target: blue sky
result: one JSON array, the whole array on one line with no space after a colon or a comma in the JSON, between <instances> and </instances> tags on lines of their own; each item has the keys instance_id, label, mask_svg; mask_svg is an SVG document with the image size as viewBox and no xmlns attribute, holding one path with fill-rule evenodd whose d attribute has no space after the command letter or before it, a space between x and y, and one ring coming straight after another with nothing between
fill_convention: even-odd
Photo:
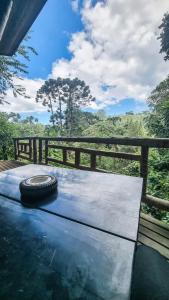
<instances>
[{"instance_id":1,"label":"blue sky","mask_svg":"<svg viewBox=\"0 0 169 300\"><path fill-rule=\"evenodd\" d=\"M55 1L57 0L48 0L45 6L36 20L32 26L31 40L29 42L36 50L38 52L38 56L31 55L31 60L28 65L29 67L29 71L28 78L40 78L45 79L50 74L52 67L53 62L61 58L71 59L72 54L68 50L68 46L71 34L75 32L83 30L83 25L81 21L80 14L76 13L72 10L71 2L67 0Z\"/></svg>"},{"instance_id":2,"label":"blue sky","mask_svg":"<svg viewBox=\"0 0 169 300\"><path fill-rule=\"evenodd\" d=\"M97 101L92 106L83 108L89 111L95 112L100 109L104 109L108 115L124 114L129 111L139 112L148 110L146 99L152 90L161 80L165 78L168 72L168 65L163 61L163 57L159 53L159 42L157 38L158 27L164 14L167 10L168 6L168 0L159 1L148 0L137 0L137 6L135 0L126 0L124 4L119 0L104 1L102 0L65 0L58 1L54 0L48 0L46 4L31 28L31 39L28 44L35 48L39 56L30 55L30 61L28 65L29 74L24 77L22 82L30 96L29 100L19 98L15 99L9 89L8 98L12 105L8 106L4 106L2 110L9 111L13 111L21 113L23 117L31 114L38 118L40 122L48 123L49 115L40 104L35 103L36 92L47 78L68 77L78 77L83 80L90 86L92 94L96 97Z\"/></svg>"}]
</instances>

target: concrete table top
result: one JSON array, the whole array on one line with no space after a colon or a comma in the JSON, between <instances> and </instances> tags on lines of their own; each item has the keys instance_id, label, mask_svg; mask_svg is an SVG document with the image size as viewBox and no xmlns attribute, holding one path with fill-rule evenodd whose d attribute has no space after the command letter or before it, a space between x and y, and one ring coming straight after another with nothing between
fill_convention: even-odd
<instances>
[{"instance_id":1,"label":"concrete table top","mask_svg":"<svg viewBox=\"0 0 169 300\"><path fill-rule=\"evenodd\" d=\"M137 236L139 216L140 206L142 191L142 179L137 177L92 172L88 171L75 170L38 165L33 165L31 164L3 172L0 175L0 193L5 196L20 200L19 184L21 180L35 175L48 174L52 174L56 176L58 180L58 194L54 196L53 201L47 204L40 203L39 207L44 210L75 221L95 228L133 241L137 241Z\"/></svg>"},{"instance_id":2,"label":"concrete table top","mask_svg":"<svg viewBox=\"0 0 169 300\"><path fill-rule=\"evenodd\" d=\"M1 284L0 293L0 299L27 300L89 300L123 300L130 299L130 290L135 243L127 240L68 220L37 209L29 209L7 198L0 196L0 280Z\"/></svg>"}]
</instances>

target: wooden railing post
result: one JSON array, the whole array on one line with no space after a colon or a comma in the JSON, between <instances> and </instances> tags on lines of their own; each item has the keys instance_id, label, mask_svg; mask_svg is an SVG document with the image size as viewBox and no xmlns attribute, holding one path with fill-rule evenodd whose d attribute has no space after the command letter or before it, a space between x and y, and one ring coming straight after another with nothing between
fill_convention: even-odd
<instances>
[{"instance_id":1,"label":"wooden railing post","mask_svg":"<svg viewBox=\"0 0 169 300\"><path fill-rule=\"evenodd\" d=\"M96 154L95 153L91 153L91 157L90 166L92 170L95 170L96 168Z\"/></svg>"},{"instance_id":2,"label":"wooden railing post","mask_svg":"<svg viewBox=\"0 0 169 300\"><path fill-rule=\"evenodd\" d=\"M33 163L36 164L37 164L37 142L36 138L33 138Z\"/></svg>"},{"instance_id":3,"label":"wooden railing post","mask_svg":"<svg viewBox=\"0 0 169 300\"><path fill-rule=\"evenodd\" d=\"M17 140L15 139L13 139L14 145L14 157L16 161L17 159Z\"/></svg>"},{"instance_id":4,"label":"wooden railing post","mask_svg":"<svg viewBox=\"0 0 169 300\"><path fill-rule=\"evenodd\" d=\"M140 175L143 179L143 191L142 195L144 199L146 195L147 182L148 172L148 154L149 150L148 146L142 146L141 149L141 153L140 170Z\"/></svg>"},{"instance_id":5,"label":"wooden railing post","mask_svg":"<svg viewBox=\"0 0 169 300\"><path fill-rule=\"evenodd\" d=\"M30 137L29 142L29 158L31 161L32 157L32 139Z\"/></svg>"},{"instance_id":6,"label":"wooden railing post","mask_svg":"<svg viewBox=\"0 0 169 300\"><path fill-rule=\"evenodd\" d=\"M63 162L66 163L67 161L67 153L66 149L62 149L63 153Z\"/></svg>"},{"instance_id":7,"label":"wooden railing post","mask_svg":"<svg viewBox=\"0 0 169 300\"><path fill-rule=\"evenodd\" d=\"M78 168L80 164L80 151L81 150L77 149L75 151L75 167Z\"/></svg>"},{"instance_id":8,"label":"wooden railing post","mask_svg":"<svg viewBox=\"0 0 169 300\"><path fill-rule=\"evenodd\" d=\"M43 139L39 138L39 164L43 163L42 162L42 140Z\"/></svg>"},{"instance_id":9,"label":"wooden railing post","mask_svg":"<svg viewBox=\"0 0 169 300\"><path fill-rule=\"evenodd\" d=\"M47 166L48 162L48 141L49 140L45 139L45 163Z\"/></svg>"}]
</instances>

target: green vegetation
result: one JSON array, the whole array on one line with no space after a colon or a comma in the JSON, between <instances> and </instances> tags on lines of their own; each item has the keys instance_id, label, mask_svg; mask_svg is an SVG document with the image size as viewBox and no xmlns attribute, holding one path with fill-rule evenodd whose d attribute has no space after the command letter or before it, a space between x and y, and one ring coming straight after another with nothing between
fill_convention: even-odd
<instances>
[{"instance_id":1,"label":"green vegetation","mask_svg":"<svg viewBox=\"0 0 169 300\"><path fill-rule=\"evenodd\" d=\"M72 79L68 78L59 78L55 79L50 79L46 81L38 91L36 99L37 102L42 102L43 106L47 106L48 110L51 114L50 121L55 129L57 125L57 129L60 135L66 133L66 135L70 136L74 133L75 134L78 130L79 122L79 118L80 108L84 105L88 104L95 99L91 96L89 86L86 85L84 81L82 81L77 78Z\"/></svg>"},{"instance_id":2,"label":"green vegetation","mask_svg":"<svg viewBox=\"0 0 169 300\"><path fill-rule=\"evenodd\" d=\"M165 60L169 60L169 13L165 13L163 18L162 21L161 25L158 27L161 29L160 36L158 38L161 42L161 46L160 53L165 54L164 59Z\"/></svg>"},{"instance_id":3,"label":"green vegetation","mask_svg":"<svg viewBox=\"0 0 169 300\"><path fill-rule=\"evenodd\" d=\"M23 62L25 61L29 61L30 52L36 55L37 55L37 53L34 48L33 48L27 44L27 42L30 38L30 36L26 36L23 43L20 45L16 53L12 56L0 56L0 104L8 103L8 102L5 98L7 90L10 89L13 91L13 94L16 98L19 94L27 98L29 98L24 87L20 84L18 84L19 80L21 83L21 76L22 76L28 73L28 69L26 63ZM16 82L17 79L17 84Z\"/></svg>"},{"instance_id":4,"label":"green vegetation","mask_svg":"<svg viewBox=\"0 0 169 300\"><path fill-rule=\"evenodd\" d=\"M100 137L124 136L133 137L147 137L151 135L149 129L153 112L152 113L146 112L137 114L132 113L120 116L108 117L102 112L94 114L87 112L79 111L79 123L74 134L76 136L87 136L91 137L95 136ZM13 152L12 137L37 136L56 136L56 132L60 130L56 124L54 129L52 125L44 125L37 122L39 121L31 116L29 118L23 119L17 114L12 113L10 114L0 113L0 132L1 136L0 159L9 159L13 158ZM169 150L158 150L154 149L150 151L149 162L148 193L154 196L169 200ZM105 157L97 159L97 167L104 170L117 173L129 175L139 176L139 163L125 160L123 159L116 159ZM133 153L139 153L139 147L123 146L97 145L90 144L74 143L74 146L79 147L84 147L109 151L117 151ZM169 223L169 214L154 208L144 205L143 210L162 220ZM89 157L87 154L83 154L81 158L81 163L86 166L89 165ZM58 150L50 150L53 157L60 159L62 158L62 153ZM69 162L74 161L74 154L70 151L68 158ZM63 131L65 126L63 122Z\"/></svg>"},{"instance_id":5,"label":"green vegetation","mask_svg":"<svg viewBox=\"0 0 169 300\"><path fill-rule=\"evenodd\" d=\"M27 118L22 120L19 114L11 113L10 114L4 113L0 113L0 141L1 139L0 148L0 160L7 159L13 159L14 157L13 141L12 138L20 136L24 137L29 136L40 136L46 135L46 129L43 125L38 123L37 120L32 117Z\"/></svg>"}]
</instances>

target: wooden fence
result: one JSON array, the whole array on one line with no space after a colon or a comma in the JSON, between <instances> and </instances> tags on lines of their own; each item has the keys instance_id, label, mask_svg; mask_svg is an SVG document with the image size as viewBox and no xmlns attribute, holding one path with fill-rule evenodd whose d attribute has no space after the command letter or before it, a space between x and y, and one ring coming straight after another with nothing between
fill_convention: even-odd
<instances>
[{"instance_id":1,"label":"wooden fence","mask_svg":"<svg viewBox=\"0 0 169 300\"><path fill-rule=\"evenodd\" d=\"M88 170L100 172L105 172L105 170L101 170L97 168L97 157L107 157L130 160L133 161L138 161L140 165L140 175L143 179L143 197L142 201L149 204L153 205L161 209L168 210L169 212L169 201L168 201L151 196L146 193L147 188L148 168L149 148L169 148L169 139L140 138L136 138L116 137L108 138L82 137L78 138L70 137L72 138L64 137L51 138L39 137L25 137L23 138L14 138L15 159L22 159L27 160L36 164L47 164L54 163L63 165L83 170ZM140 148L140 154L127 153L123 152L111 151L106 151L94 149L77 147L72 146L72 143L83 143L105 145L118 145L138 147ZM81 160L81 153L87 153L90 158L90 166L86 166L82 165ZM62 151L62 159L57 159L50 156L50 149L56 149ZM70 151L75 153L75 158L73 163L68 161L68 155L67 155ZM66 142L66 145L60 144L60 142ZM69 147L69 142L71 144Z\"/></svg>"}]
</instances>

